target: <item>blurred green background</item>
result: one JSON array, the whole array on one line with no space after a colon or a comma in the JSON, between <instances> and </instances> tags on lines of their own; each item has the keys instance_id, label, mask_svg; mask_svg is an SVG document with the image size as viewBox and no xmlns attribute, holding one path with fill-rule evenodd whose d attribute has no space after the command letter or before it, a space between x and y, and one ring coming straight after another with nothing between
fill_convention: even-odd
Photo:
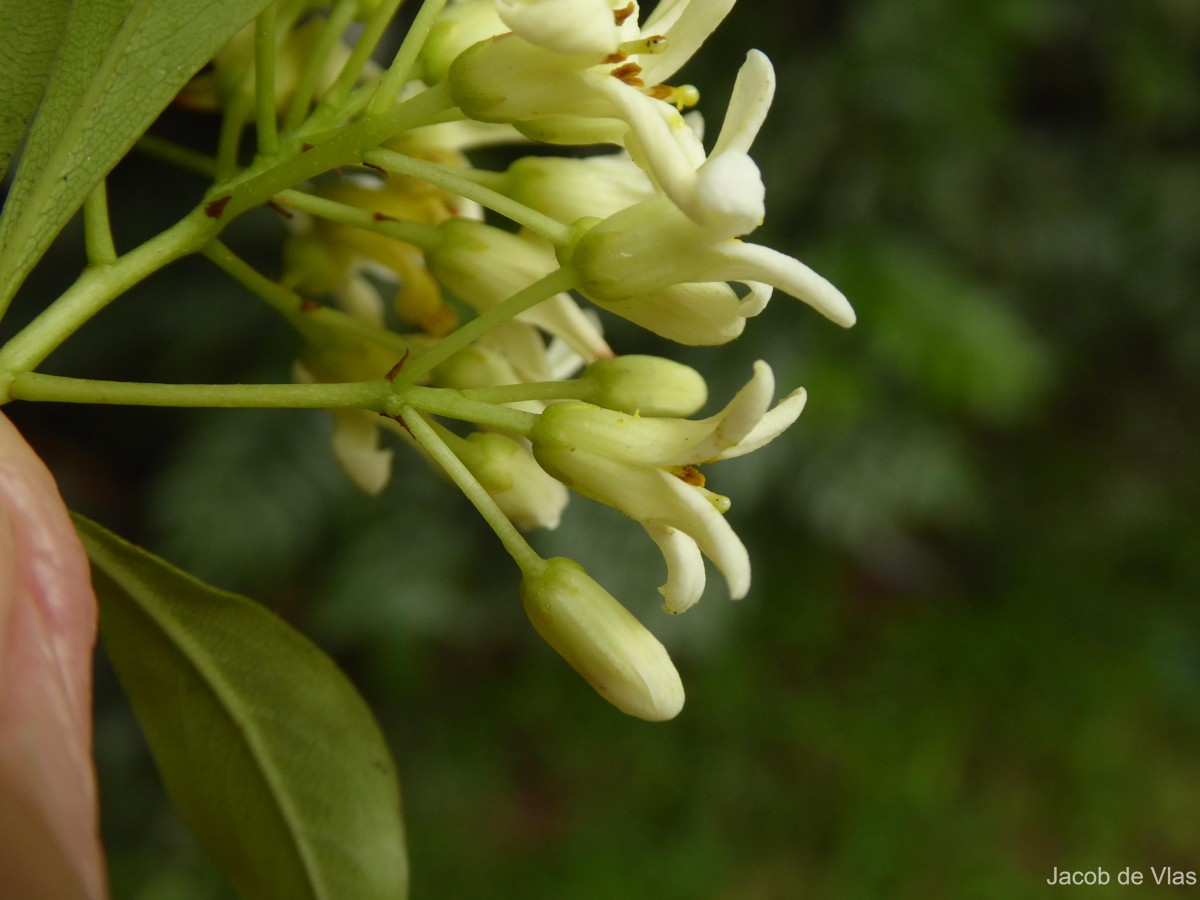
<instances>
[{"instance_id":1,"label":"blurred green background","mask_svg":"<svg viewBox=\"0 0 1200 900\"><path fill-rule=\"evenodd\" d=\"M460 496L401 450L396 479L380 499L359 497L331 461L322 414L8 407L6 411L49 461L71 505L216 584L253 595L295 622L337 657L377 711L402 770L415 897L731 900L1045 897L1052 869L1200 869L1200 6L1192 0L1098 3L1057 0L801 0L787 5L745 0L682 76L700 85L712 134L746 48L762 48L776 64L781 89L755 152L769 188L768 221L753 239L792 252L838 283L856 306L861 324L846 333L780 294L734 346L678 354L709 376L715 405L747 378L754 358L770 361L782 391L805 384L811 401L799 424L762 453L711 468L709 486L734 498L730 518L753 553L755 586L745 602L729 603L718 580L698 608L677 619L657 611L663 562L638 527L610 511L576 499L560 531L536 537L541 552L575 555L664 640L683 671L689 702L676 722L651 726L610 709L537 638L516 602L516 571ZM48 371L165 381L288 380L298 344L285 326L203 261L186 261L149 281L64 347ZM96 744L115 898L214 900L231 894L168 807L132 716L103 660L99 663ZM203 185L144 158L120 166L110 188L121 247L154 233L196 202ZM283 226L267 212L237 223L229 242L273 273ZM20 311L28 315L78 270L77 235L37 272ZM169 112L158 132L210 147L215 124ZM609 320L614 345L623 352L680 352ZM1109 886L1088 896L1155 896L1171 889Z\"/></svg>"}]
</instances>

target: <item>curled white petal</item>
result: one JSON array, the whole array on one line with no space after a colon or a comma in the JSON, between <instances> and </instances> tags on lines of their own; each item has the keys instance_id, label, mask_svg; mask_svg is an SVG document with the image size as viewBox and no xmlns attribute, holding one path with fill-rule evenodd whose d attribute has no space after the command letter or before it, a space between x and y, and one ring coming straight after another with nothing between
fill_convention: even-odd
<instances>
[{"instance_id":1,"label":"curled white petal","mask_svg":"<svg viewBox=\"0 0 1200 900\"><path fill-rule=\"evenodd\" d=\"M724 241L712 249L711 270L715 277L736 281L747 279L769 283L808 304L837 324L848 328L856 322L856 316L846 297L826 279L796 259L765 246L737 241Z\"/></svg>"},{"instance_id":2,"label":"curled white petal","mask_svg":"<svg viewBox=\"0 0 1200 900\"><path fill-rule=\"evenodd\" d=\"M762 282L746 281L745 285L749 291L742 301L746 316L751 317L755 316L762 312L766 307L773 294L773 286Z\"/></svg>"},{"instance_id":3,"label":"curled white petal","mask_svg":"<svg viewBox=\"0 0 1200 900\"><path fill-rule=\"evenodd\" d=\"M807 395L804 388L797 388L763 416L750 432L735 445L725 450L719 455L718 459L730 459L755 451L776 438L795 422L805 406Z\"/></svg>"},{"instance_id":4,"label":"curled white petal","mask_svg":"<svg viewBox=\"0 0 1200 900\"><path fill-rule=\"evenodd\" d=\"M768 58L761 51L751 50L737 76L721 131L711 152L714 157L729 151L748 152L768 113L775 92L775 77L773 68Z\"/></svg>"},{"instance_id":5,"label":"curled white petal","mask_svg":"<svg viewBox=\"0 0 1200 900\"><path fill-rule=\"evenodd\" d=\"M697 170L694 191L684 211L694 220L709 227L713 236L719 239L736 237L751 232L761 224L765 215L765 189L759 168L747 154L739 150L731 150L712 156Z\"/></svg>"},{"instance_id":6,"label":"curled white petal","mask_svg":"<svg viewBox=\"0 0 1200 900\"><path fill-rule=\"evenodd\" d=\"M668 465L683 465L699 463L721 458L726 451L742 442L755 428L767 413L774 393L774 377L769 365L762 361L755 361L752 377L720 412L698 423L708 427L708 431L704 438L689 446L684 457L664 461Z\"/></svg>"},{"instance_id":7,"label":"curled white petal","mask_svg":"<svg viewBox=\"0 0 1200 900\"><path fill-rule=\"evenodd\" d=\"M665 481L668 492L673 495L674 503L663 506L672 516L667 521L687 532L696 542L703 554L709 558L724 577L732 600L742 599L749 591L751 570L748 552L723 514L707 498L704 493L665 473L660 473Z\"/></svg>"},{"instance_id":8,"label":"curled white petal","mask_svg":"<svg viewBox=\"0 0 1200 900\"><path fill-rule=\"evenodd\" d=\"M664 610L673 614L679 614L694 606L700 599L706 583L706 575L701 553L695 541L676 528L644 522L646 531L659 547L667 566L668 574L667 581L657 589L664 598Z\"/></svg>"}]
</instances>

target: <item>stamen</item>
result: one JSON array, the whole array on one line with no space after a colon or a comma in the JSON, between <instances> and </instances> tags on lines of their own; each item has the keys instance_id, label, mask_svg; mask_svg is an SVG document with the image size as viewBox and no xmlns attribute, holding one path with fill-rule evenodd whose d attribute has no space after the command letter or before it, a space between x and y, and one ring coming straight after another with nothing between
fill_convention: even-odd
<instances>
[{"instance_id":1,"label":"stamen","mask_svg":"<svg viewBox=\"0 0 1200 900\"><path fill-rule=\"evenodd\" d=\"M619 50L631 55L636 54L657 54L665 51L667 46L667 38L661 34L619 44Z\"/></svg>"},{"instance_id":2,"label":"stamen","mask_svg":"<svg viewBox=\"0 0 1200 900\"><path fill-rule=\"evenodd\" d=\"M642 67L636 63L630 62L611 70L610 74L624 83L634 87L644 87L644 81L637 77L642 71Z\"/></svg>"},{"instance_id":3,"label":"stamen","mask_svg":"<svg viewBox=\"0 0 1200 900\"><path fill-rule=\"evenodd\" d=\"M606 64L616 64L621 63L628 59L628 54L618 49L616 52L612 53L605 57L604 62Z\"/></svg>"},{"instance_id":4,"label":"stamen","mask_svg":"<svg viewBox=\"0 0 1200 900\"><path fill-rule=\"evenodd\" d=\"M691 85L684 85L676 87L663 84L658 84L644 90L646 94L656 99L672 103L680 112L697 104L700 95L698 89Z\"/></svg>"},{"instance_id":5,"label":"stamen","mask_svg":"<svg viewBox=\"0 0 1200 900\"><path fill-rule=\"evenodd\" d=\"M695 106L700 101L700 92L696 86L688 84L675 87L674 92L675 92L673 102L679 111Z\"/></svg>"},{"instance_id":6,"label":"stamen","mask_svg":"<svg viewBox=\"0 0 1200 900\"><path fill-rule=\"evenodd\" d=\"M705 476L701 473L699 469L691 465L687 465L682 467L674 473L678 478L687 484L697 487L703 487L706 481Z\"/></svg>"},{"instance_id":7,"label":"stamen","mask_svg":"<svg viewBox=\"0 0 1200 900\"><path fill-rule=\"evenodd\" d=\"M629 17L635 13L636 9L635 3L631 1L625 7L613 11L614 19L616 25L621 26Z\"/></svg>"}]
</instances>

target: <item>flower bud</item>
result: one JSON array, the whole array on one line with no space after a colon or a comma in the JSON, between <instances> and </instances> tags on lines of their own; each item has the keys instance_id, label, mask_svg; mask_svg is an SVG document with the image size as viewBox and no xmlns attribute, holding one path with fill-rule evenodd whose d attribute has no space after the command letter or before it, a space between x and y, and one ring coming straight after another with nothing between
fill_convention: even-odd
<instances>
[{"instance_id":1,"label":"flower bud","mask_svg":"<svg viewBox=\"0 0 1200 900\"><path fill-rule=\"evenodd\" d=\"M456 453L513 524L523 530L538 528L555 529L569 500L567 489L538 465L527 447L504 435L490 432L473 432L464 440L453 444Z\"/></svg>"},{"instance_id":2,"label":"flower bud","mask_svg":"<svg viewBox=\"0 0 1200 900\"><path fill-rule=\"evenodd\" d=\"M439 15L422 48L419 59L423 79L431 85L445 80L452 63L469 47L478 42L503 33L509 29L498 16L493 0L463 0L445 8Z\"/></svg>"},{"instance_id":3,"label":"flower bud","mask_svg":"<svg viewBox=\"0 0 1200 900\"><path fill-rule=\"evenodd\" d=\"M580 377L591 389L587 399L596 405L626 413L647 416L687 417L697 412L707 400L707 386L701 374L690 367L666 358L642 355L625 355L609 359L599 360L589 365Z\"/></svg>"},{"instance_id":4,"label":"flower bud","mask_svg":"<svg viewBox=\"0 0 1200 900\"><path fill-rule=\"evenodd\" d=\"M528 156L514 162L505 173L504 194L560 221L569 223L585 217L604 217L657 195L654 185L640 168L623 154L607 154L582 158Z\"/></svg>"},{"instance_id":5,"label":"flower bud","mask_svg":"<svg viewBox=\"0 0 1200 900\"><path fill-rule=\"evenodd\" d=\"M519 589L526 613L541 636L606 699L623 712L650 721L666 721L679 714L685 700L681 680L663 645L623 606L588 575L577 562L563 557L554 557L534 571L526 572Z\"/></svg>"}]
</instances>

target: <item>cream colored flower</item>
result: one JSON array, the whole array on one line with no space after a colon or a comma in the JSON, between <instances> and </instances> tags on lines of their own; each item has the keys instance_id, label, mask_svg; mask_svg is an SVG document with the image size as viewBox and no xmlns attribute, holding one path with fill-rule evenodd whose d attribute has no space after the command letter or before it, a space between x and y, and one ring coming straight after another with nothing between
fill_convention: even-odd
<instances>
[{"instance_id":1,"label":"cream colored flower","mask_svg":"<svg viewBox=\"0 0 1200 900\"><path fill-rule=\"evenodd\" d=\"M741 599L750 587L750 566L746 549L723 515L729 509L729 500L706 489L697 465L739 455L770 441L789 426L802 410L806 394L798 389L771 410L774 380L768 364L758 361L752 378L720 413L703 420L635 416L581 402L566 402L549 406L539 418L530 435L536 458L543 468L576 492L616 508L642 524L663 552L668 568L668 580L660 589L669 612L682 612L699 600L706 580L701 555L707 556L725 577L731 597Z\"/></svg>"},{"instance_id":2,"label":"cream colored flower","mask_svg":"<svg viewBox=\"0 0 1200 900\"><path fill-rule=\"evenodd\" d=\"M668 107L664 100L682 106L693 104L698 96L694 88L672 88L663 83L679 69L722 20L733 0L696 0L662 4L643 26L639 26L637 3L614 0L497 0L497 11L512 31L480 42L463 51L449 68L448 81L455 100L466 115L478 121L511 123L530 136L558 143L622 142L633 105Z\"/></svg>"}]
</instances>

